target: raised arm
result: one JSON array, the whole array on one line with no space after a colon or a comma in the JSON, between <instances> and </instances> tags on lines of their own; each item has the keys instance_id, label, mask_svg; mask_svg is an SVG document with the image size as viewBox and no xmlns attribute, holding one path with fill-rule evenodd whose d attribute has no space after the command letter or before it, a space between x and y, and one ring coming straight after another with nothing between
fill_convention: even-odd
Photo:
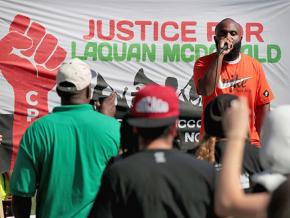
<instances>
[{"instance_id":1,"label":"raised arm","mask_svg":"<svg viewBox=\"0 0 290 218\"><path fill-rule=\"evenodd\" d=\"M218 179L216 196L215 197L215 207L216 213L220 216L249 217L265 217L265 213L269 200L269 195L265 193L251 194L246 195L243 191L240 182L240 176L242 167L242 163L245 139L247 138L249 114L247 104L245 99L238 100L234 100L231 107L226 112L223 118L223 126L227 139L225 151L222 163L223 168Z\"/></svg>"},{"instance_id":2,"label":"raised arm","mask_svg":"<svg viewBox=\"0 0 290 218\"><path fill-rule=\"evenodd\" d=\"M215 88L215 84L219 83L218 82L221 69L222 62L223 58L221 54L220 56L218 56L214 59L213 60L208 70L201 79L198 80L197 89L198 94L201 95L206 96L210 95L214 92Z\"/></svg>"},{"instance_id":3,"label":"raised arm","mask_svg":"<svg viewBox=\"0 0 290 218\"><path fill-rule=\"evenodd\" d=\"M218 83L222 66L223 60L225 55L229 53L233 48L233 40L231 36L224 36L226 37L218 38L216 36L217 44L217 51L216 56L212 61L207 71L204 75L203 77L198 80L197 89L198 94L201 95L206 96L210 95L214 92L215 88L215 85ZM221 50L226 44L228 49L222 50ZM195 67L198 68L198 62Z\"/></svg>"}]
</instances>

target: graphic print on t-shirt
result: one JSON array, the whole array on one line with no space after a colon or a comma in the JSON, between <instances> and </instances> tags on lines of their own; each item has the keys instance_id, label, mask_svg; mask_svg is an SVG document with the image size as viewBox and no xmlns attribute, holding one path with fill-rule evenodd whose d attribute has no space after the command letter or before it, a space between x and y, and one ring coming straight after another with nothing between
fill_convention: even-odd
<instances>
[{"instance_id":1,"label":"graphic print on t-shirt","mask_svg":"<svg viewBox=\"0 0 290 218\"><path fill-rule=\"evenodd\" d=\"M223 89L233 87L245 87L245 84L248 79L252 78L253 77L248 77L239 79L238 76L239 75L236 75L236 79L235 80L231 79L232 80L227 79L223 79L223 83L220 78L218 84L218 88Z\"/></svg>"}]
</instances>

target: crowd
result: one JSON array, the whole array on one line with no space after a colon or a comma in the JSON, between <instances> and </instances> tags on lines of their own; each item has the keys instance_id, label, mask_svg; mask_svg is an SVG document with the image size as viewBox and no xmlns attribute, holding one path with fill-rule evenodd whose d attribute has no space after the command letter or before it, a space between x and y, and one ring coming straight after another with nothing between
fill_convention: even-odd
<instances>
[{"instance_id":1,"label":"crowd","mask_svg":"<svg viewBox=\"0 0 290 218\"><path fill-rule=\"evenodd\" d=\"M31 198L36 194L36 217L97 217L104 218L129 217L158 218L167 217L178 218L240 217L281 218L290 217L289 204L290 185L289 181L290 165L288 154L290 147L288 126L290 122L290 105L283 105L269 111L269 105L273 96L258 63L239 53L241 34L237 23L229 18L220 22L216 29L217 55L197 61L195 68L195 79L197 90L203 97L203 134L197 150L185 152L178 149L178 141L177 122L180 115L179 101L175 91L172 87L153 84L146 85L137 92L133 100L131 109L120 124L113 116L116 112L115 103L116 93L112 92L110 96L101 101L91 99L91 68L84 62L78 59L72 59L60 67L56 78L57 92L61 100L61 106L55 107L51 113L34 122L26 131L21 140L15 166L10 181L10 190L13 195L13 212L15 217L29 217L31 209ZM231 67L221 65L242 64L245 62L259 69L256 84L251 83L250 88L254 93L244 95L234 89L246 91L246 86L233 86L215 88L224 72L228 73ZM237 74L237 65L233 68Z\"/></svg>"}]
</instances>

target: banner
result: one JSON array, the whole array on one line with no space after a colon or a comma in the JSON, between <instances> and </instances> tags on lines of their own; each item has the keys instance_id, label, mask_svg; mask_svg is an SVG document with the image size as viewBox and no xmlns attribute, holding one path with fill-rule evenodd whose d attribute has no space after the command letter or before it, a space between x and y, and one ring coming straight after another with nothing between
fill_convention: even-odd
<instances>
[{"instance_id":1,"label":"banner","mask_svg":"<svg viewBox=\"0 0 290 218\"><path fill-rule=\"evenodd\" d=\"M288 33L287 23L290 17L290 1L232 1L220 0L212 2L208 0L198 1L151 1L147 0L131 1L97 1L89 0L79 1L73 0L67 1L45 0L41 1L29 0L18 1L14 0L0 0L0 132L5 140L0 146L0 172L6 171L13 166L22 134L32 122L51 111L53 107L60 104L60 100L55 91L55 78L58 68L62 62L77 57L85 61L90 65L93 77L92 88L95 96L108 96L113 90L117 90L118 119L130 108L133 96L144 84L155 83L174 87L180 100L182 114L178 125L181 135L182 149L188 149L198 140L200 124L201 100L192 81L194 62L200 57L216 51L213 39L216 24L228 16L241 24L243 31L242 52L254 57L262 63L269 83L276 97L271 106L290 103L289 89L290 79L290 48L287 37Z\"/></svg>"}]
</instances>

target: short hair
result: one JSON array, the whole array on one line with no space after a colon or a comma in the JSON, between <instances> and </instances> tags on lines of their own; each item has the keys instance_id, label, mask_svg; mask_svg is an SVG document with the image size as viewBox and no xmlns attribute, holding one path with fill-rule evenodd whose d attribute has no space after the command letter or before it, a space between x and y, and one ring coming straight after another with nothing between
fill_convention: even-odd
<instances>
[{"instance_id":1,"label":"short hair","mask_svg":"<svg viewBox=\"0 0 290 218\"><path fill-rule=\"evenodd\" d=\"M164 138L168 136L169 135L170 127L173 125L175 125L175 123L171 125L161 126L163 127L147 128L136 128L138 129L138 133L141 137L142 138L146 141L152 141L159 138Z\"/></svg>"},{"instance_id":2,"label":"short hair","mask_svg":"<svg viewBox=\"0 0 290 218\"><path fill-rule=\"evenodd\" d=\"M81 93L82 89L81 91L73 90L75 91L63 91L59 89L58 90L58 86L56 89L59 96L62 97L71 97L75 95L79 95L77 94ZM59 84L63 87L75 87L75 85L73 83L65 81L66 82L62 82Z\"/></svg>"}]
</instances>

